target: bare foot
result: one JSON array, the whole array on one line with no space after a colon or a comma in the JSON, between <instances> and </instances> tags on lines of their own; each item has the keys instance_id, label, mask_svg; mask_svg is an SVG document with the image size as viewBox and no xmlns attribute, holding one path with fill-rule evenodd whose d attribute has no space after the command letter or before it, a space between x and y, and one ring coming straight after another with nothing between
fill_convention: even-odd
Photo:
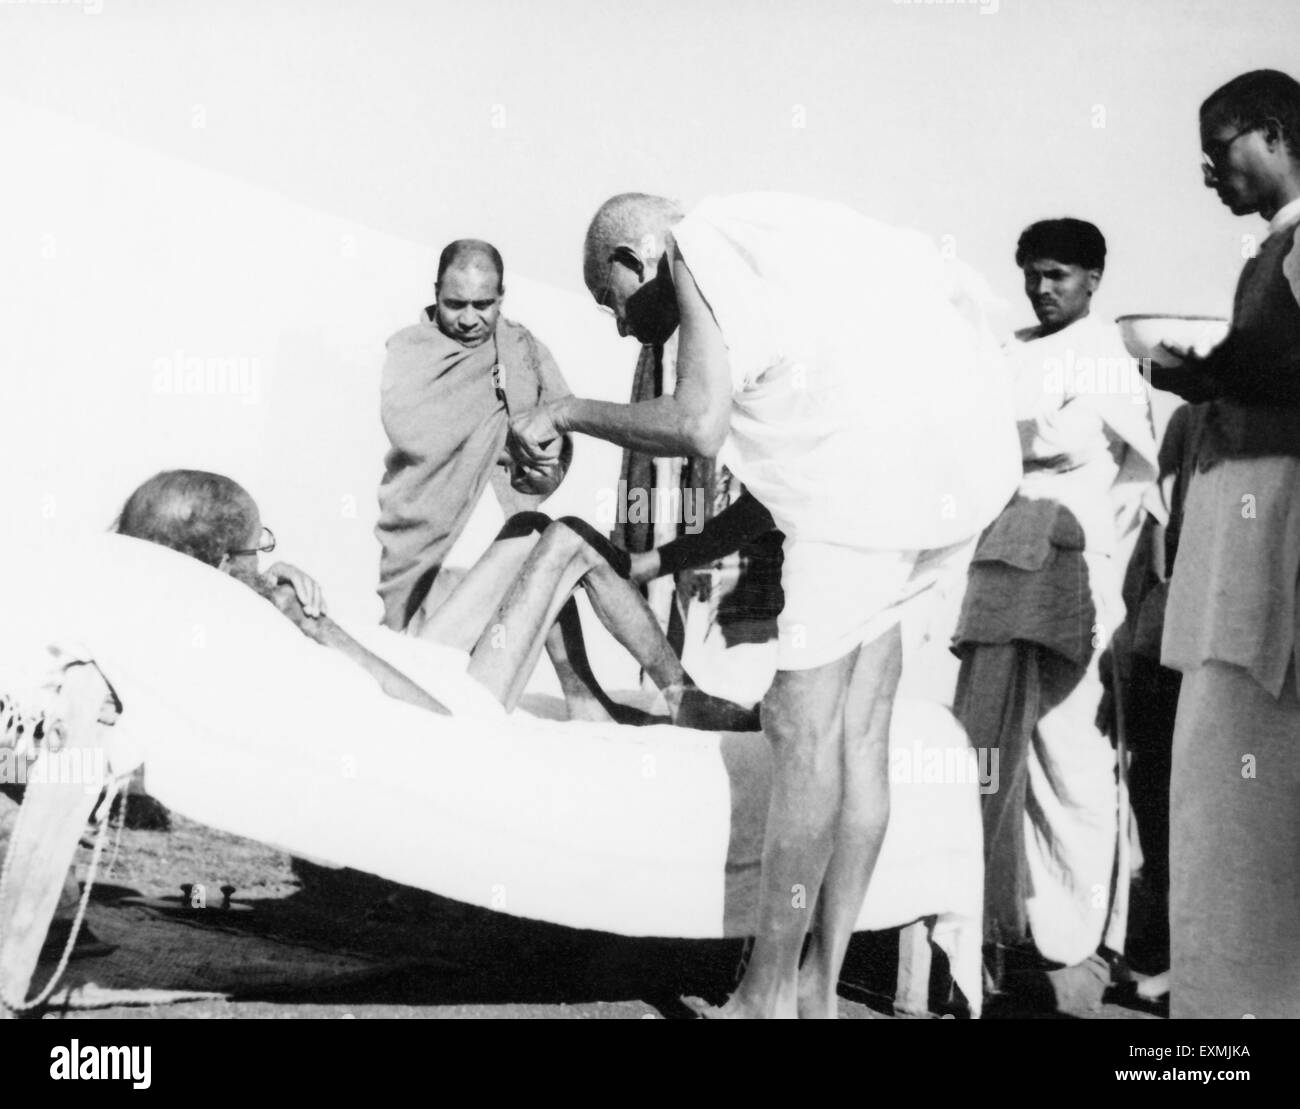
<instances>
[{"instance_id":1,"label":"bare foot","mask_svg":"<svg viewBox=\"0 0 1300 1109\"><path fill-rule=\"evenodd\" d=\"M673 714L676 726L702 730L746 732L759 730L759 706L747 709L730 701L708 694L697 688L688 686L682 689L680 699Z\"/></svg>"},{"instance_id":2,"label":"bare foot","mask_svg":"<svg viewBox=\"0 0 1300 1109\"><path fill-rule=\"evenodd\" d=\"M722 1006L713 1006L697 998L684 998L683 1002L694 1011L699 1019L794 1019L798 1014L794 1007L789 1005L783 1012L780 1007L772 1012L767 1012L742 1002L737 995L732 995Z\"/></svg>"}]
</instances>

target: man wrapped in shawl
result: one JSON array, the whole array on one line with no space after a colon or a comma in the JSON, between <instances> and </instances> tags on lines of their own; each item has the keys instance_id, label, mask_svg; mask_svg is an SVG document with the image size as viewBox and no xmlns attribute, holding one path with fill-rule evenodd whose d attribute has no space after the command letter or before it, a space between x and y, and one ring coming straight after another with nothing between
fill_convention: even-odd
<instances>
[{"instance_id":1,"label":"man wrapped in shawl","mask_svg":"<svg viewBox=\"0 0 1300 1109\"><path fill-rule=\"evenodd\" d=\"M573 450L568 436L556 441L554 454L536 467L514 465L505 449L509 420L543 402L571 394L550 353L524 326L500 317L504 288L502 257L492 245L477 240L457 240L446 247L439 258L435 304L425 309L420 322L390 337L382 382L382 420L391 445L379 491L380 518L375 532L382 546L379 592L384 604L384 625L402 631L417 617L438 573L489 483L507 517L536 508L563 480Z\"/></svg>"},{"instance_id":2,"label":"man wrapped in shawl","mask_svg":"<svg viewBox=\"0 0 1300 1109\"><path fill-rule=\"evenodd\" d=\"M1119 819L1122 787L1115 749L1097 721L1104 693L1103 655L1124 617L1121 584L1145 506L1154 508L1156 454L1147 383L1121 344L1116 327L1089 316L1090 301L1103 272L1106 242L1097 228L1082 220L1064 219L1034 223L1020 237L1016 256L1039 326L1019 332L1006 350L1014 382L1024 473L1015 497L982 536L973 559L953 650L962 658L955 708L975 748L998 752L1000 787L984 797L986 943L994 945L996 978L1007 950L1031 936L1038 956L1059 967L1048 973L1058 1007L1068 1011L1098 1007L1110 970L1098 947L1123 952L1127 886Z\"/></svg>"}]
</instances>

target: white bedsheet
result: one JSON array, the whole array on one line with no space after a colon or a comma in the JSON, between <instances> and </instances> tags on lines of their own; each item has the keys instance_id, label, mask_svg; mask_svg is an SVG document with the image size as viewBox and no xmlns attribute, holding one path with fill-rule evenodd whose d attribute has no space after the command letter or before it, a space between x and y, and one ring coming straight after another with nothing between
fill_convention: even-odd
<instances>
[{"instance_id":1,"label":"white bedsheet","mask_svg":"<svg viewBox=\"0 0 1300 1109\"><path fill-rule=\"evenodd\" d=\"M111 759L119 771L144 762L149 790L168 806L204 823L296 852L512 914L623 934L706 938L747 934L752 926L769 777L768 745L760 734L715 734L663 726L640 728L507 716L463 673L464 655L434 651L419 659L420 644L364 635L463 716L440 717L389 699L353 663L308 641L272 607L234 580L176 553L123 537L103 535L74 550L5 552L0 560L0 683L13 690L53 644L77 643L89 651L118 693L125 710L112 738ZM895 712L894 747L907 752L893 783L891 823L857 927L875 930L938 914L936 935L967 998L978 1007L982 866L978 792L973 780L939 781L922 769L925 752L965 752L966 737L945 708L903 700Z\"/></svg>"}]
</instances>

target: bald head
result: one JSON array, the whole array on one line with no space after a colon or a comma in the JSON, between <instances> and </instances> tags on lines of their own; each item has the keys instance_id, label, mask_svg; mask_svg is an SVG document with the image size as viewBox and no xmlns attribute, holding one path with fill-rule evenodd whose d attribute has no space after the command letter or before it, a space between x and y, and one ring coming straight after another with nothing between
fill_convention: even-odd
<instances>
[{"instance_id":1,"label":"bald head","mask_svg":"<svg viewBox=\"0 0 1300 1109\"><path fill-rule=\"evenodd\" d=\"M440 254L435 284L441 285L447 272L453 269L486 271L495 274L500 291L504 293L504 264L499 252L490 242L474 239L464 239L450 242Z\"/></svg>"},{"instance_id":2,"label":"bald head","mask_svg":"<svg viewBox=\"0 0 1300 1109\"><path fill-rule=\"evenodd\" d=\"M596 294L606 282L611 258L619 247L629 248L644 264L655 263L665 250L665 234L684 214L676 203L666 198L642 193L626 193L614 196L603 204L592 219L587 232L584 249L584 279L590 291Z\"/></svg>"},{"instance_id":3,"label":"bald head","mask_svg":"<svg viewBox=\"0 0 1300 1109\"><path fill-rule=\"evenodd\" d=\"M171 548L215 567L233 550L249 547L261 530L260 519L256 504L244 488L224 475L201 471L177 470L160 473L145 482L131 494L120 513L116 529L120 533Z\"/></svg>"}]
</instances>

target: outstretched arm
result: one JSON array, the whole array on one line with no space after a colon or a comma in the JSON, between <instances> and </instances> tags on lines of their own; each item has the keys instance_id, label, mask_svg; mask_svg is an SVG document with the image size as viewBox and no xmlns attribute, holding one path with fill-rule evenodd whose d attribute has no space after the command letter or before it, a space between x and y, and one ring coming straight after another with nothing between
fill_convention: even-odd
<instances>
[{"instance_id":1,"label":"outstretched arm","mask_svg":"<svg viewBox=\"0 0 1300 1109\"><path fill-rule=\"evenodd\" d=\"M555 490L563 480L571 464L573 452L573 438L565 434L555 461L538 467L515 465L512 477L512 485L519 493L547 496ZM550 352L540 340L532 339L532 349L539 386L537 402L543 404L573 395Z\"/></svg>"},{"instance_id":2,"label":"outstretched arm","mask_svg":"<svg viewBox=\"0 0 1300 1109\"><path fill-rule=\"evenodd\" d=\"M720 328L683 260L675 259L671 270L679 316L679 345L676 388L672 395L627 405L572 397L561 398L539 406L512 422L511 450L520 461L535 464L545 458L547 445L563 432L581 432L639 452L659 456L695 455L710 458L718 453L728 429L732 389L727 349Z\"/></svg>"},{"instance_id":3,"label":"outstretched arm","mask_svg":"<svg viewBox=\"0 0 1300 1109\"><path fill-rule=\"evenodd\" d=\"M306 635L323 646L338 650L370 674L388 696L441 715L450 715L450 711L420 686L400 671L362 646L327 616L311 617L306 615L301 602L290 584L282 583L267 589L263 594Z\"/></svg>"}]
</instances>

